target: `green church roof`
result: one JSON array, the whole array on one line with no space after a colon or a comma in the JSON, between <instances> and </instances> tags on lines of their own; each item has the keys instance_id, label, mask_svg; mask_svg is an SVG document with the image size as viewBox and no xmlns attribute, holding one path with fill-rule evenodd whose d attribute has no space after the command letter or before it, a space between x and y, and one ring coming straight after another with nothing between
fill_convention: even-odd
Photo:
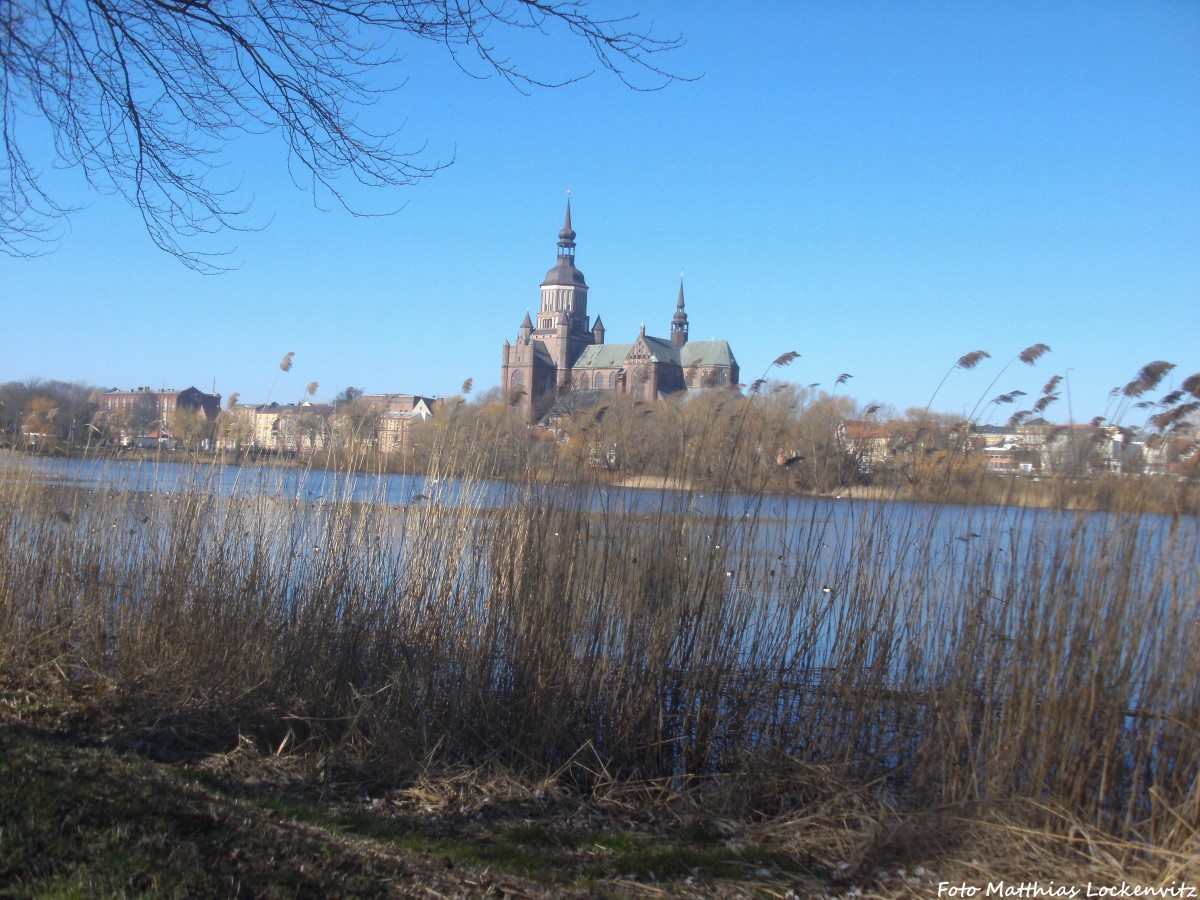
<instances>
[{"instance_id":1,"label":"green church roof","mask_svg":"<svg viewBox=\"0 0 1200 900\"><path fill-rule=\"evenodd\" d=\"M692 341L678 349L667 340L650 336L642 337L655 362L678 365L686 369L698 366L729 367L736 364L728 342L724 340ZM604 344L587 346L573 365L572 369L607 369L621 367L634 347L634 343L620 344Z\"/></svg>"}]
</instances>

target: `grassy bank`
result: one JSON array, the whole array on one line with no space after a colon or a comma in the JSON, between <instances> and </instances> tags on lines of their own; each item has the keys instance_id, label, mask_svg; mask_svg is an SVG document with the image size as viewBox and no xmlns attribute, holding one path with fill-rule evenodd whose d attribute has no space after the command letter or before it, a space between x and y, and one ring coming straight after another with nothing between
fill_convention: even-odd
<instances>
[{"instance_id":1,"label":"grassy bank","mask_svg":"<svg viewBox=\"0 0 1200 900\"><path fill-rule=\"evenodd\" d=\"M665 504L631 514L539 499L540 470L508 508L481 515L470 504L387 506L271 495L218 497L199 490L145 493L63 487L15 475L0 485L0 666L14 709L60 703L70 712L68 729L196 767L235 757L293 769L310 818L334 814L318 800L347 789L380 801L473 772L523 786L533 810L548 796L591 810L622 803L670 848L676 828L708 821L684 847L701 862L670 868L672 889L683 891L692 868L714 884L731 875L718 858L736 844L735 877L779 889L871 883L899 870L1047 879L1134 877L1161 884L1197 874L1200 812L1200 658L1195 651L1199 547L1194 520L1125 515L999 519L982 533L955 533L951 508L843 500L849 511L779 518L767 496L708 490L702 515ZM40 759L55 736L13 731L15 717L46 727L44 716L20 713L4 725L15 757ZM620 874L621 865L599 872L539 863L554 883L583 889ZM570 858L593 839L556 824L540 837ZM6 846L6 864L24 880L41 877L20 844ZM445 450L446 471L470 471L470 444ZM925 892L889 875L886 890ZM465 843L499 839L463 831ZM765 836L756 850L744 835Z\"/></svg>"},{"instance_id":2,"label":"grassy bank","mask_svg":"<svg viewBox=\"0 0 1200 900\"><path fill-rule=\"evenodd\" d=\"M742 780L694 791L659 783L606 781L583 794L564 777L529 778L494 766L430 768L390 789L332 765L324 755L263 753L247 741L225 753L173 754L163 747L128 738L114 722L100 722L81 704L35 702L27 691L0 690L0 883L8 896L692 897L936 897L940 885L1042 882L1098 886L1163 883L1162 861L1064 818L1055 829L1031 828L1019 807L957 806L904 815L863 787L839 781L833 771L781 765L772 777L806 789L807 806L788 815L747 817L736 812ZM1167 870L1173 880L1190 878L1185 856Z\"/></svg>"}]
</instances>

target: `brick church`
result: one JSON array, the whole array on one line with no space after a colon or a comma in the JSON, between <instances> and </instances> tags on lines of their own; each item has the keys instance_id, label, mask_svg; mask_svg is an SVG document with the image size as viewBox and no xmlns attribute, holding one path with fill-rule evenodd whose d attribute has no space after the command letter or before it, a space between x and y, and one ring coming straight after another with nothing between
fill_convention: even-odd
<instances>
[{"instance_id":1,"label":"brick church","mask_svg":"<svg viewBox=\"0 0 1200 900\"><path fill-rule=\"evenodd\" d=\"M557 260L542 282L540 308L534 321L527 312L514 343L504 342L502 353L502 387L506 395L521 407L532 424L550 412L558 395L566 390L631 394L648 401L677 392L738 385L740 368L726 340L690 341L682 280L668 339L646 335L644 324L633 343L605 344L605 328L598 314L593 325L587 311L588 288L583 273L575 266L575 237L568 198L564 225L559 234Z\"/></svg>"}]
</instances>

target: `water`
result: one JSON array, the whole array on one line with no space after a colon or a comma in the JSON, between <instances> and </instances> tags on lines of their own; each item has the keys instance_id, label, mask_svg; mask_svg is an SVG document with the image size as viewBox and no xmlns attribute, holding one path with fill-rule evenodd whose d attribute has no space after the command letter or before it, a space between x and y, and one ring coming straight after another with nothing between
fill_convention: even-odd
<instances>
[{"instance_id":1,"label":"water","mask_svg":"<svg viewBox=\"0 0 1200 900\"><path fill-rule=\"evenodd\" d=\"M710 492L628 487L534 484L478 479L434 478L402 474L350 473L268 466L213 466L171 462L49 458L16 458L15 464L31 469L49 483L150 493L205 492L220 496L265 496L307 501L338 501L400 505L418 503L491 509L544 506L584 507L595 513L655 515L661 513L751 521L806 521L822 523L828 543L842 544L865 524L896 508L938 525L928 540L966 545L1004 524L1048 532L1058 531L1082 514L1062 511L920 503L885 500L848 500L794 496L717 495ZM1172 517L1155 515L1142 517L1166 527ZM1091 519L1104 520L1111 514L1089 513Z\"/></svg>"},{"instance_id":2,"label":"water","mask_svg":"<svg viewBox=\"0 0 1200 900\"><path fill-rule=\"evenodd\" d=\"M9 464L28 468L50 483L127 491L159 504L180 493L274 499L283 507L299 502L319 511L341 504L369 504L387 510L432 507L484 510L571 508L622 521L644 519L650 528L661 528L666 515L686 524L691 547L721 560L730 593L745 603L767 604L783 616L853 599L864 591L905 596L912 606L909 627L915 634L952 602L985 600L981 607L998 611L1024 594L1036 594L1055 573L1012 557L1050 559L1071 549L1084 554L1075 564L1086 570L1094 554L1112 551L1112 534L1129 532L1129 517L1116 514L784 496L715 495L710 492L445 479L399 474L348 473L265 466L213 466L154 461L9 458ZM1150 607L1169 600L1164 591L1198 591L1195 559L1165 587L1155 582L1153 558L1200 546L1197 519L1145 514L1137 518L1136 537L1141 565L1129 573ZM292 552L319 539L319 516L293 521L277 552ZM1004 629L1004 615L995 615L996 627Z\"/></svg>"},{"instance_id":3,"label":"water","mask_svg":"<svg viewBox=\"0 0 1200 900\"><path fill-rule=\"evenodd\" d=\"M707 492L527 484L254 467L212 467L173 463L6 458L0 464L32 468L42 481L124 493L67 521L36 509L42 522L16 522L68 533L98 524L134 538L95 545L134 592L165 551L194 545L156 531L190 525L174 512L179 495L212 495L194 539L229 573L213 596L216 611L232 589L263 583L237 574L255 564L270 576L259 592L291 612L297 596L320 608L324 597L409 607L384 622L416 620L421 635L450 636L467 648L475 638L464 625L486 606L504 573L491 553L513 518L486 515L491 510L563 508L591 512L584 540L569 545L548 527L537 534L548 553L578 554L585 577L572 584L562 614L580 616L585 627L560 629L567 639L596 634L596 652L622 658L656 614L677 625L680 642L704 631L686 606L698 572L718 577L706 601L718 608L721 644L701 664L715 657L756 693L752 728L791 727L815 710L832 720L855 713L854 703L842 710L835 695L804 705L822 679L843 688L862 675L866 701L880 706L879 744L890 766L899 767L902 753L893 746L905 702L877 690L886 683L933 695L946 685L962 686L957 665L969 675L963 691L989 702L980 730L995 726L997 710L1104 689L1105 669L1121 669L1125 652L1139 655L1110 691L1124 711L1146 709L1150 715L1125 718L1125 727L1150 746L1169 720L1161 681L1180 672L1184 690L1194 690L1194 635L1200 635L1200 534L1197 519L781 496L713 495ZM662 598L646 591L632 560L612 544L619 541L679 555L651 561ZM609 586L592 588L596 560L618 569ZM662 664L669 673L688 664L688 652L674 648ZM1078 665L1051 665L1038 654L1052 653ZM1103 642L1103 659L1093 665L1089 643ZM737 710L747 694L717 698ZM422 515L429 509L468 511L468 515ZM517 621L526 593L505 612ZM338 554L323 552L325 542L340 541ZM1144 679L1158 679L1160 686L1143 694ZM221 502L224 498L254 498L253 504ZM1121 631L1103 633L1109 615ZM597 620L585 619L595 601ZM498 670L512 658L497 655ZM1027 671L1033 687L1018 684ZM784 672L779 682L761 675Z\"/></svg>"}]
</instances>

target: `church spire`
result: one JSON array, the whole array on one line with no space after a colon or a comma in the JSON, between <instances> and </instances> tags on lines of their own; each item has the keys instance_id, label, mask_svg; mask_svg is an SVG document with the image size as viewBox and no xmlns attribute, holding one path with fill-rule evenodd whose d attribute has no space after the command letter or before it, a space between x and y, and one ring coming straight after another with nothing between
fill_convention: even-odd
<instances>
[{"instance_id":1,"label":"church spire","mask_svg":"<svg viewBox=\"0 0 1200 900\"><path fill-rule=\"evenodd\" d=\"M564 225L560 231L558 245L559 249L558 256L574 256L575 241L576 233L573 229L571 223L571 217L570 198L568 194Z\"/></svg>"},{"instance_id":2,"label":"church spire","mask_svg":"<svg viewBox=\"0 0 1200 900\"><path fill-rule=\"evenodd\" d=\"M568 195L563 228L558 232L557 255L555 265L548 273L542 284L543 290L542 312L563 310L562 298L553 292L547 297L546 287L577 287L582 301L586 299L586 284L583 274L575 266L575 245L576 231L572 228L570 198ZM581 304L570 303L576 313L581 317L586 317L586 307ZM551 306L547 307L547 302L551 302Z\"/></svg>"},{"instance_id":3,"label":"church spire","mask_svg":"<svg viewBox=\"0 0 1200 900\"><path fill-rule=\"evenodd\" d=\"M688 319L685 309L683 278L681 274L676 310L673 316L671 324L671 341L674 346L681 347L687 343L688 337Z\"/></svg>"}]
</instances>

